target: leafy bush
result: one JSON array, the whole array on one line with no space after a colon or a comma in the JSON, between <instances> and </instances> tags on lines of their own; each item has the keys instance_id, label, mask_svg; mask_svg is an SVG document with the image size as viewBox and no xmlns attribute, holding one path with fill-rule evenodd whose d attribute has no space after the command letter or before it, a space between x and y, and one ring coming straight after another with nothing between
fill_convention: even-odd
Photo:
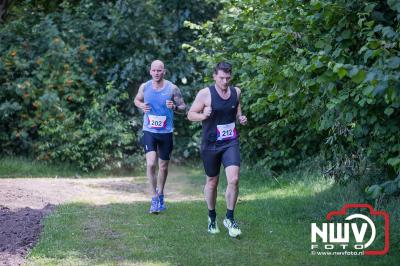
<instances>
[{"instance_id":1,"label":"leafy bush","mask_svg":"<svg viewBox=\"0 0 400 266\"><path fill-rule=\"evenodd\" d=\"M101 167L112 167L125 162L136 162L131 156L142 152L137 143L140 133L142 116L133 105L133 98L140 83L149 79L148 68L151 61L158 58L164 60L168 69L168 79L180 86L186 97L192 96L192 90L186 84L196 82L199 77L194 70L200 65L187 62L186 52L181 49L182 43L193 39L193 33L182 25L184 20L201 21L212 18L218 8L203 1L141 1L137 0L101 1L85 0L72 2L68 1L51 5L41 0L36 5L27 0L12 4L7 22L0 30L0 84L2 93L0 97L0 148L4 154L35 154L38 159L74 162L85 170ZM179 126L184 123L182 116L177 122L177 135L191 135L188 127ZM177 138L181 153L191 140Z\"/></svg>"},{"instance_id":2,"label":"leafy bush","mask_svg":"<svg viewBox=\"0 0 400 266\"><path fill-rule=\"evenodd\" d=\"M372 199L380 199L378 198L383 197L386 195L400 194L400 175L395 179L386 181L381 184L375 184L367 187L366 190L367 195Z\"/></svg>"},{"instance_id":3,"label":"leafy bush","mask_svg":"<svg viewBox=\"0 0 400 266\"><path fill-rule=\"evenodd\" d=\"M236 73L235 80L242 89L243 110L249 117L249 125L241 129L242 137L247 140L243 144L243 150L246 157L263 165L278 169L289 166L308 156L322 152L336 165L340 166L349 159L365 157L383 167L387 167L394 177L394 171L400 171L400 95L399 91L400 85L400 4L394 0L383 1L373 0L363 1L351 0L311 1L233 0L224 2L224 7L217 19L201 24L187 23L190 28L200 32L197 40L185 46L201 61L211 66L217 61L227 59L233 63Z\"/></svg>"}]
</instances>

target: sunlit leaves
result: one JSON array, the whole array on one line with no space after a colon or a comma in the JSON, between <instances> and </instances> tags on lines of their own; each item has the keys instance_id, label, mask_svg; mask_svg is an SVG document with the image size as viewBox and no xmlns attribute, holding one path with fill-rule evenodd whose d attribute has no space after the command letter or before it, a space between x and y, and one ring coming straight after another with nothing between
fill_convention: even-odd
<instances>
[{"instance_id":1,"label":"sunlit leaves","mask_svg":"<svg viewBox=\"0 0 400 266\"><path fill-rule=\"evenodd\" d=\"M304 5L301 1L270 1L244 0L242 1L226 1L225 9L214 23L220 27L195 29L202 32L192 51L210 65L222 58L233 62L237 74L235 81L242 85L244 105L243 109L250 117L248 127L240 130L247 140L243 150L248 156L260 158L260 162L273 166L285 165L294 158L302 159L304 155L323 150L338 162L359 153L360 150L381 165L387 165L389 157L398 155L399 151L386 148L395 147L400 138L400 129L396 120L400 114L400 71L399 22L400 14L397 1L388 1L390 9L379 1L326 1L314 0ZM213 41L214 37L219 37L223 32L224 44ZM243 6L252 12L232 12ZM234 33L219 30L228 28L236 29ZM399 164L389 164L399 171ZM326 145L325 139L331 139L330 145Z\"/></svg>"},{"instance_id":2,"label":"sunlit leaves","mask_svg":"<svg viewBox=\"0 0 400 266\"><path fill-rule=\"evenodd\" d=\"M194 83L200 79L201 65L187 59L187 52L182 49L182 43L194 39L194 33L183 25L185 19L196 23L212 18L220 5L199 0L183 2L178 0L164 1L157 0L147 1L132 0L124 1L96 1L92 0L62 1L36 1L16 1L9 19L0 30L0 85L2 93L0 97L0 145L2 153L15 153L29 155L43 160L66 161L75 163L85 170L100 167L110 167L140 155L141 151L138 142L142 117L133 105L133 98L139 85L150 78L148 74L149 63L155 59L164 60L168 71L167 78L181 87L182 92L188 103L197 88ZM185 126L178 126L186 122L179 118L176 122L178 133L189 137L177 139L177 146L180 153L190 141L192 130Z\"/></svg>"}]
</instances>

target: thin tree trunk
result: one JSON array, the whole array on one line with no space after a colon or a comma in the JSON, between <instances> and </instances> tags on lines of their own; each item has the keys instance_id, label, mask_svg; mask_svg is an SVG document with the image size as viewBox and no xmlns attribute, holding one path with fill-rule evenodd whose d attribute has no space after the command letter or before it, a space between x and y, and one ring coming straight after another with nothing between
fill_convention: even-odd
<instances>
[{"instance_id":1,"label":"thin tree trunk","mask_svg":"<svg viewBox=\"0 0 400 266\"><path fill-rule=\"evenodd\" d=\"M4 20L7 10L7 6L9 1L5 0L0 0L0 22L1 24Z\"/></svg>"}]
</instances>

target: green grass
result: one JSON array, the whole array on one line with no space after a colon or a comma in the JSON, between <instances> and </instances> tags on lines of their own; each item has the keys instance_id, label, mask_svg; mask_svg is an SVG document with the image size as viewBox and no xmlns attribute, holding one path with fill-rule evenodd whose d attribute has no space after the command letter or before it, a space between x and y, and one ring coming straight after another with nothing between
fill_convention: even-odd
<instances>
[{"instance_id":1,"label":"green grass","mask_svg":"<svg viewBox=\"0 0 400 266\"><path fill-rule=\"evenodd\" d=\"M147 215L149 202L141 202L126 204L113 204L98 206L76 203L59 206L56 211L46 219L44 231L38 244L31 252L28 264L41 265L397 265L400 258L400 247L398 222L400 215L398 208L400 201L395 199L382 206L391 216L391 248L388 255L378 257L322 256L314 256L310 254L310 223L323 221L327 212L340 208L344 203L365 202L359 184L354 182L344 187L305 169L301 169L274 177L266 175L261 181L252 174L244 174L241 178L241 190L236 215L244 235L239 239L229 238L221 222L225 208L223 192L226 183L221 176L217 209L218 217L221 233L217 235L209 235L206 231L207 210L204 201L168 202L168 211L159 215ZM186 193L199 193L204 183L204 178L201 170L191 170L188 175L182 177L194 187Z\"/></svg>"},{"instance_id":2,"label":"green grass","mask_svg":"<svg viewBox=\"0 0 400 266\"><path fill-rule=\"evenodd\" d=\"M136 173L131 170L126 170L124 169L108 171L104 170L94 171L88 173L81 170L76 166L63 163L55 164L47 163L42 161L38 161L27 158L19 157L2 157L0 160L0 178L32 177L95 177L118 176L123 176L132 175Z\"/></svg>"}]
</instances>

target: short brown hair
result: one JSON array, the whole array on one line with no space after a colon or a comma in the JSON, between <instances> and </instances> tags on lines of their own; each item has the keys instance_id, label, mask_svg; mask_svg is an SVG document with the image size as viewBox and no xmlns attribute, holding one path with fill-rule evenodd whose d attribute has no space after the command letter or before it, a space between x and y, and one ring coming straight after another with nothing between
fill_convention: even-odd
<instances>
[{"instance_id":1,"label":"short brown hair","mask_svg":"<svg viewBox=\"0 0 400 266\"><path fill-rule=\"evenodd\" d=\"M223 61L221 62L220 62L215 66L214 70L214 74L217 74L219 70L223 71L223 72L231 74L232 72L232 65L230 63Z\"/></svg>"}]
</instances>

